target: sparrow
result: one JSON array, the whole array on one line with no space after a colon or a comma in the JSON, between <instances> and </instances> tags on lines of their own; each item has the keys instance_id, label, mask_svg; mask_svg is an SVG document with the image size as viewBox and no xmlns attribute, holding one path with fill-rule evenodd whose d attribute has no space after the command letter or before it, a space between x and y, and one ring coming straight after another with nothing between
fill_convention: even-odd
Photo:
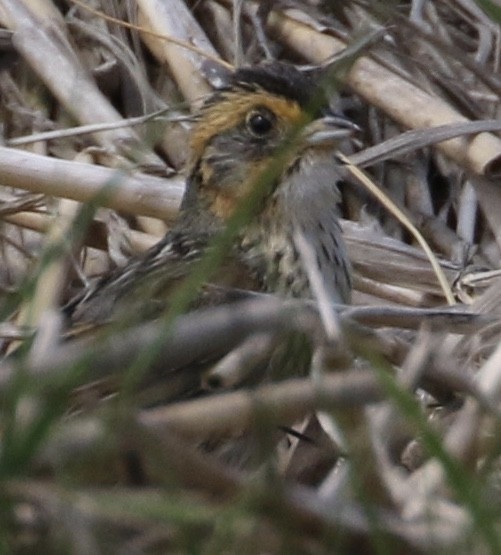
<instances>
[{"instance_id":1,"label":"sparrow","mask_svg":"<svg viewBox=\"0 0 501 555\"><path fill-rule=\"evenodd\" d=\"M352 122L329 111L320 91L318 80L288 64L275 62L263 65L237 69L225 84L208 98L195 116L191 135L186 187L177 222L155 246L141 256L131 259L129 263L101 277L68 303L64 311L73 323L105 322L120 313L120 307L137 305L141 311L146 304L168 301L169 292L190 273L201 258L209 253L215 237L222 233L240 208L251 202L254 206L233 237L218 275L213 276L215 283L273 293L283 297L312 297L311 272L306 267L297 244L298 236L305 240L314 256L315 272L321 276L324 290L333 303L349 303L351 291L351 270L339 222L340 193L337 184L344 179L343 167L334 154L338 143L353 134L357 127Z\"/></svg>"}]
</instances>

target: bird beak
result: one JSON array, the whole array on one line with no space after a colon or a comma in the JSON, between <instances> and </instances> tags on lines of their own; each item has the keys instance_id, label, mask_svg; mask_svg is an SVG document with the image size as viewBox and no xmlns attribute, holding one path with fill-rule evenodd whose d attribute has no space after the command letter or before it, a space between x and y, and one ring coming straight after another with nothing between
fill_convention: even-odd
<instances>
[{"instance_id":1,"label":"bird beak","mask_svg":"<svg viewBox=\"0 0 501 555\"><path fill-rule=\"evenodd\" d=\"M303 131L304 142L308 146L329 146L337 143L342 139L350 137L360 130L357 125L344 117L336 116L326 116L312 122L305 127Z\"/></svg>"}]
</instances>

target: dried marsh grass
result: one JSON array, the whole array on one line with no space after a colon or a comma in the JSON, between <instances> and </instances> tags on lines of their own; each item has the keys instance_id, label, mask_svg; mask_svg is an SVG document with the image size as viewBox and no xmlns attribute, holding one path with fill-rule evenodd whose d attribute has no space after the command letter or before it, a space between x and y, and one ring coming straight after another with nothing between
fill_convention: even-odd
<instances>
[{"instance_id":1,"label":"dried marsh grass","mask_svg":"<svg viewBox=\"0 0 501 555\"><path fill-rule=\"evenodd\" d=\"M0 108L4 144L0 148L0 290L2 358L0 365L0 481L3 503L0 543L8 553L501 553L499 404L501 399L500 296L501 222L499 108L501 90L499 25L487 2L367 2L186 0L119 2L0 0ZM215 305L184 313L194 291L184 290L166 317L129 326L121 324L68 332L61 311L65 301L92 279L150 247L175 219L182 195L191 114L219 81L218 63L226 68L275 58L302 65L335 66L340 107L364 129L351 151L342 153L378 186L384 198L377 199L357 177L343 188L343 228L354 269L354 305L332 307L318 285L314 301L284 301L269 296L208 286L204 291Z\"/></svg>"}]
</instances>

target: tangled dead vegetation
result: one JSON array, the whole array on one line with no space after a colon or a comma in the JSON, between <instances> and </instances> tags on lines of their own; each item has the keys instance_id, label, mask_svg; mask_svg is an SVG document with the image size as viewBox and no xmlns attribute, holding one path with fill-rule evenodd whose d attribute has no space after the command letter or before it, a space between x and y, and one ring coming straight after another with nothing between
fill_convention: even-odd
<instances>
[{"instance_id":1,"label":"tangled dead vegetation","mask_svg":"<svg viewBox=\"0 0 501 555\"><path fill-rule=\"evenodd\" d=\"M0 485L4 501L1 543L12 553L90 553L501 553L499 408L501 397L500 305L501 208L500 70L500 31L494 2L368 2L185 0L120 2L0 0L0 105L3 135L0 158L2 361L0 365ZM207 287L213 306L180 314L192 292L183 290L178 307L154 321L65 332L61 306L92 279L152 246L174 221L184 189L183 169L193 110L218 86L223 70L273 59L326 69L336 108L354 120L363 131L341 158L353 171L353 183L343 186L343 229L354 270L354 305L332 307L318 293L313 301L283 301L266 295ZM273 380L255 374L262 367L273 369ZM206 394L193 396L202 381Z\"/></svg>"}]
</instances>

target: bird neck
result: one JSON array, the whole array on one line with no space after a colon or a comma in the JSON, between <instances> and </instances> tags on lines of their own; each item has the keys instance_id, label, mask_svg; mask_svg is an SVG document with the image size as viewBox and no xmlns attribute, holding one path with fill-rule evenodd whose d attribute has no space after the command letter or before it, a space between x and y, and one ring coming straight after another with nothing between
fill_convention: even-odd
<instances>
[{"instance_id":1,"label":"bird neck","mask_svg":"<svg viewBox=\"0 0 501 555\"><path fill-rule=\"evenodd\" d=\"M181 204L179 217L177 227L184 227L206 233L209 235L218 233L224 229L224 222L210 210L210 199L203 195L200 190L202 182L198 166L195 166L187 180L185 192Z\"/></svg>"}]
</instances>

